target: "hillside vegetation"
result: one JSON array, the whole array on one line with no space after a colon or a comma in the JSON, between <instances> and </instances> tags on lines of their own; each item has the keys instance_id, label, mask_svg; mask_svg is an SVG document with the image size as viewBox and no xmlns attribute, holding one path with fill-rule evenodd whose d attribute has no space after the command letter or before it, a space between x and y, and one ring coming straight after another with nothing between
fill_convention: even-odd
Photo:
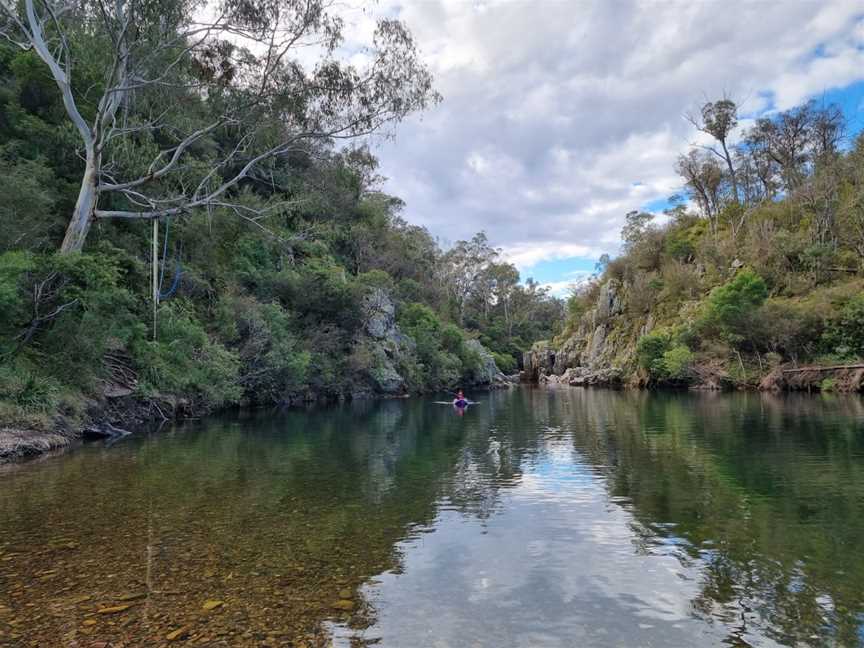
<instances>
[{"instance_id":1,"label":"hillside vegetation","mask_svg":"<svg viewBox=\"0 0 864 648\"><path fill-rule=\"evenodd\" d=\"M660 218L641 212L628 213L622 235L624 246L619 258L602 258L597 276L570 297L565 331L550 343L540 344L525 358L535 371L559 376L570 369L566 382L590 381L682 386L844 389L861 389L864 373L858 369L785 373L781 370L805 366L855 365L864 359L864 136L848 142L842 114L834 107L821 108L811 103L755 121L734 148L726 142L737 121L735 104L727 100L706 104L699 118L693 120L713 141L681 155L676 168L686 184L686 195L672 198L673 206Z\"/></svg>"},{"instance_id":2,"label":"hillside vegetation","mask_svg":"<svg viewBox=\"0 0 864 648\"><path fill-rule=\"evenodd\" d=\"M322 2L291 3L306 38L332 39L322 61L308 74L288 55L263 78L272 60L237 47L234 40L192 40L180 3L166 2L171 14L135 17L139 31L111 29L133 18L93 14L87 3L43 27L62 53L73 82L70 91L44 62L51 53L0 43L0 348L0 421L8 427L75 429L103 416L122 426L125 419L169 417L237 404L275 404L387 394L394 395L492 382L516 370L520 353L536 340L556 334L564 304L533 283L522 285L516 268L500 260L483 233L444 250L427 231L404 220L402 201L381 192L376 160L364 146L344 141L383 129L437 98L405 28L385 20L374 44L380 49L368 78L334 59L340 22L327 20ZM110 108L112 68L90 52L113 44L170 83L122 85L123 105ZM233 16L251 34L284 34L283 23L258 25L253 11ZM154 219L159 222L157 277L161 298L154 318L151 282ZM167 71L148 58L153 51L175 58ZM100 182L93 186L87 170L98 153ZM76 128L68 103L74 100L87 128ZM158 48L146 33L147 20L161 33ZM82 196L93 196L97 199L81 220ZM239 3L233 10L248 11L255 3ZM102 132L101 150L90 141Z\"/></svg>"}]
</instances>

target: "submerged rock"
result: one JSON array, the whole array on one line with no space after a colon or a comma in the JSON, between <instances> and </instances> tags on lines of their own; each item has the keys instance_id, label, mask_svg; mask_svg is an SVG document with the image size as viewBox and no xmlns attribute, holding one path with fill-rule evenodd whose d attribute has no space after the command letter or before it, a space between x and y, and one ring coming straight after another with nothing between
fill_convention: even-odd
<instances>
[{"instance_id":1,"label":"submerged rock","mask_svg":"<svg viewBox=\"0 0 864 648\"><path fill-rule=\"evenodd\" d=\"M189 634L192 629L188 626L184 626L169 633L165 637L167 641L175 641L180 640L186 638Z\"/></svg>"},{"instance_id":2,"label":"submerged rock","mask_svg":"<svg viewBox=\"0 0 864 648\"><path fill-rule=\"evenodd\" d=\"M334 609L345 611L350 611L354 609L355 603L351 600L341 599L334 602L331 607Z\"/></svg>"},{"instance_id":3,"label":"submerged rock","mask_svg":"<svg viewBox=\"0 0 864 648\"><path fill-rule=\"evenodd\" d=\"M97 611L98 614L114 614L123 612L131 608L133 604L124 604L120 605L112 606L100 608Z\"/></svg>"}]
</instances>

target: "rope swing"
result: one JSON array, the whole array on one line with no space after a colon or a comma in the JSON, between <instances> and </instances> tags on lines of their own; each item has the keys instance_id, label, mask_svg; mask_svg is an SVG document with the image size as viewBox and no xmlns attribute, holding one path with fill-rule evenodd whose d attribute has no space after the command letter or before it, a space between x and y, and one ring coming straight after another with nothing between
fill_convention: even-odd
<instances>
[{"instance_id":1,"label":"rope swing","mask_svg":"<svg viewBox=\"0 0 864 648\"><path fill-rule=\"evenodd\" d=\"M161 264L159 258L158 248L159 238L159 218L153 218L151 262L152 273L151 277L152 281L151 292L153 308L153 340L157 339L157 316L158 306L160 302L173 296L179 287L183 272L182 265L179 257L179 253L175 253L176 262L173 280L167 291L163 291L169 241L170 219L166 219Z\"/></svg>"},{"instance_id":2,"label":"rope swing","mask_svg":"<svg viewBox=\"0 0 864 648\"><path fill-rule=\"evenodd\" d=\"M159 300L161 301L172 297L178 289L183 272L178 252L175 255L175 270L173 279L171 285L166 292L162 290L164 284L165 270L167 263L167 256L169 240L170 223L170 219L166 219L161 269L159 281Z\"/></svg>"}]
</instances>

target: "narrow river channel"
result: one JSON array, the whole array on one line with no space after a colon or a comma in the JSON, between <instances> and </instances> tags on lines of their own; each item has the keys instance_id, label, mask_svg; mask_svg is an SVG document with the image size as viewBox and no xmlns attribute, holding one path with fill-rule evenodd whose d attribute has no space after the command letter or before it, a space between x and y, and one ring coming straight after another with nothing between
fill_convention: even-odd
<instances>
[{"instance_id":1,"label":"narrow river channel","mask_svg":"<svg viewBox=\"0 0 864 648\"><path fill-rule=\"evenodd\" d=\"M462 415L431 397L295 411L223 416L125 439L110 447L91 443L61 455L0 468L0 646L206 646L485 647L864 646L864 401L857 397L684 394L522 388L474 395L481 401Z\"/></svg>"}]
</instances>

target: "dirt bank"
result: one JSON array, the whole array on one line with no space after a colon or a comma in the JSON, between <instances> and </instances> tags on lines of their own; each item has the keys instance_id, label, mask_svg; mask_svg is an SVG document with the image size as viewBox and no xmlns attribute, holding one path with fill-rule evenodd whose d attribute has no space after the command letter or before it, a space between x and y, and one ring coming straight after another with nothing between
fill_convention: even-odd
<instances>
[{"instance_id":1,"label":"dirt bank","mask_svg":"<svg viewBox=\"0 0 864 648\"><path fill-rule=\"evenodd\" d=\"M44 453L49 451L67 446L79 437L73 433L53 431L48 432L33 430L25 430L2 427L0 431L0 463L6 462Z\"/></svg>"}]
</instances>

